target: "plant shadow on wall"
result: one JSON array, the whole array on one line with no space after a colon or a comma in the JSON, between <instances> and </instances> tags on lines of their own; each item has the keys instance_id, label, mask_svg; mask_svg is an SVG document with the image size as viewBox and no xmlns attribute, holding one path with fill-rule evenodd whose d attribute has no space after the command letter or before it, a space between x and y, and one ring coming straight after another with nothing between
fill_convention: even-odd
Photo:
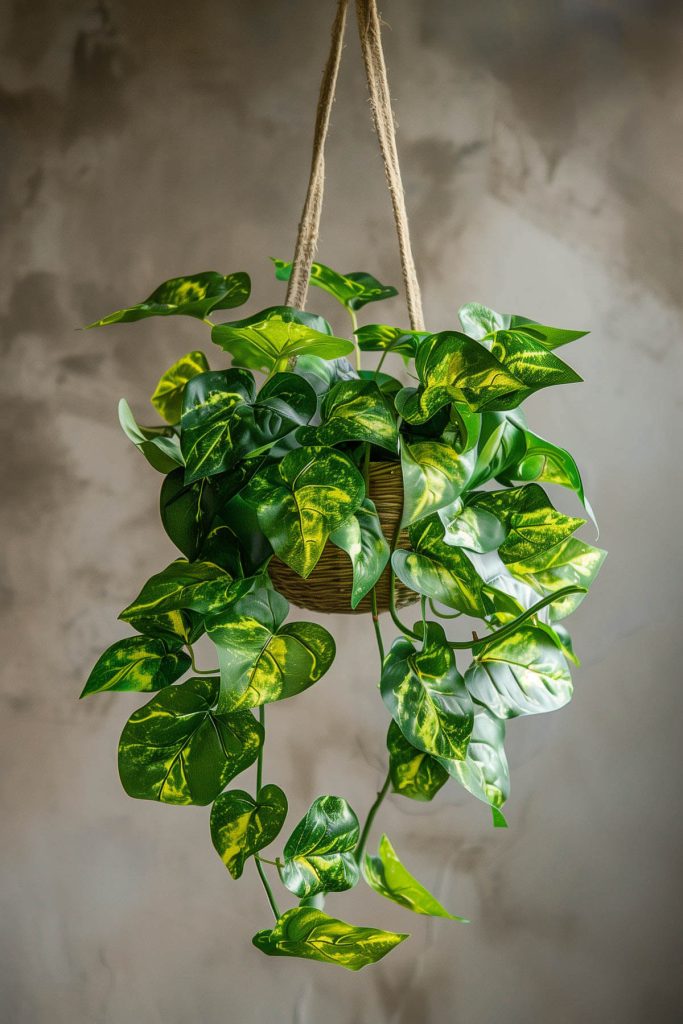
<instances>
[{"instance_id":1,"label":"plant shadow on wall","mask_svg":"<svg viewBox=\"0 0 683 1024\"><path fill-rule=\"evenodd\" d=\"M230 368L211 369L205 353L193 350L164 372L150 401L165 422L140 427L125 400L119 405L122 430L163 478L160 502L162 525L182 555L148 581L119 617L136 631L107 649L93 669L81 696L108 691L159 692L126 722L119 745L119 773L129 796L172 804L211 805L210 830L214 846L234 880L252 860L264 886L276 923L253 936L254 945L269 955L303 957L357 970L380 959L408 935L346 923L323 912L325 893L349 890L362 879L378 894L414 912L457 921L405 867L385 834L373 856L365 850L379 808L387 793L429 802L451 778L491 808L494 826L506 825L501 809L510 790L503 738L507 719L559 709L572 697L569 662L578 662L562 620L579 605L606 555L573 535L585 521L556 511L540 483L558 484L575 492L592 518L575 461L567 451L531 432L519 407L536 390L581 379L553 350L583 335L471 304L459 310L462 329L431 333L378 324L357 327L357 311L397 292L366 273L341 274L314 263L311 282L337 298L351 316L352 340L336 337L323 317L278 305L237 321L215 324L210 314L246 303L251 291L247 274L204 273L165 282L144 302L96 321L93 328L156 316L188 315L207 325L214 345L233 356ZM278 785L262 781L266 704L300 695L329 671L335 656L334 637L318 623L289 620L289 598L300 606L323 611L371 613L381 662L380 693L391 716L387 736L388 774L361 827L354 811L340 795L320 795L292 830L277 856L262 855L284 830L288 800ZM214 644L218 667L201 673L194 663L193 644L205 633ZM471 640L450 641L443 623L464 615L478 621ZM387 609L400 634L386 653L378 614ZM226 787L256 761L255 792ZM272 886L275 876L299 902L282 913ZM416 384L406 388L384 366L399 357ZM418 621L409 626L400 617L400 606L419 602ZM381 352L378 370L362 369L361 352ZM292 265L275 260L276 276L287 281ZM456 650L473 659L462 675Z\"/></svg>"}]
</instances>

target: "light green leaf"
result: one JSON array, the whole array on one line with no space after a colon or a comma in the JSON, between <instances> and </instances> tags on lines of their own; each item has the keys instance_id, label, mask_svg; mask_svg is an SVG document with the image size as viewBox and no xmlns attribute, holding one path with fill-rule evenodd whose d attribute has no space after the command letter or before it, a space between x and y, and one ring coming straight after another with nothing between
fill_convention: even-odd
<instances>
[{"instance_id":1,"label":"light green leaf","mask_svg":"<svg viewBox=\"0 0 683 1024\"><path fill-rule=\"evenodd\" d=\"M221 680L218 710L224 712L253 707L294 696L311 686L327 672L335 657L335 643L330 633L323 626L309 622L293 622L282 625L289 609L288 602L278 592L260 588L240 599L219 614L206 621L207 632L217 649Z\"/></svg>"},{"instance_id":2,"label":"light green leaf","mask_svg":"<svg viewBox=\"0 0 683 1024\"><path fill-rule=\"evenodd\" d=\"M426 332L421 332L406 330L401 328L377 324L369 324L354 331L360 350L365 351L387 351L401 356L406 364L415 357L421 342L430 335Z\"/></svg>"},{"instance_id":3,"label":"light green leaf","mask_svg":"<svg viewBox=\"0 0 683 1024\"><path fill-rule=\"evenodd\" d=\"M254 475L242 493L242 498L256 510L259 525L278 557L304 578L308 577L317 563L329 536L360 508L365 491L363 478L351 461L343 454L327 447L302 447L287 454L279 464L266 465Z\"/></svg>"},{"instance_id":4,"label":"light green leaf","mask_svg":"<svg viewBox=\"0 0 683 1024\"><path fill-rule=\"evenodd\" d=\"M344 799L333 796L321 796L316 799L290 836L283 851L284 862L278 869L284 885L298 897L303 898L322 892L337 892L352 888L358 880L359 870L353 852L359 840L360 831L357 817Z\"/></svg>"},{"instance_id":5,"label":"light green leaf","mask_svg":"<svg viewBox=\"0 0 683 1024\"><path fill-rule=\"evenodd\" d=\"M451 447L436 441L421 441L409 445L404 439L401 444L401 463L403 479L404 503L401 527L405 527L451 504L464 490L474 465L475 455L473 451L460 455Z\"/></svg>"},{"instance_id":6,"label":"light green leaf","mask_svg":"<svg viewBox=\"0 0 683 1024\"><path fill-rule=\"evenodd\" d=\"M470 482L470 489L494 478L500 477L507 468L522 458L525 450L524 432L526 428L526 421L521 410L517 409L506 412L484 412L481 417L482 425L477 454L477 460Z\"/></svg>"},{"instance_id":7,"label":"light green leaf","mask_svg":"<svg viewBox=\"0 0 683 1024\"><path fill-rule=\"evenodd\" d=\"M526 429L523 432L523 452L518 459L512 459L498 475L505 482L526 481L537 481L556 484L574 490L594 523L595 519L591 506L585 495L581 476L573 456L566 450L557 446Z\"/></svg>"},{"instance_id":8,"label":"light green leaf","mask_svg":"<svg viewBox=\"0 0 683 1024\"><path fill-rule=\"evenodd\" d=\"M396 723L392 718L387 735L387 747L389 752L391 784L393 792L414 800L431 801L448 779L448 773L434 757L416 748L406 740Z\"/></svg>"},{"instance_id":9,"label":"light green leaf","mask_svg":"<svg viewBox=\"0 0 683 1024\"><path fill-rule=\"evenodd\" d=\"M526 391L512 393L506 401L496 403L495 408L514 408L529 395L542 388L583 381L579 375L538 341L534 340L530 335L511 330L499 330L494 334L490 343L490 352L517 380L523 381Z\"/></svg>"},{"instance_id":10,"label":"light green leaf","mask_svg":"<svg viewBox=\"0 0 683 1024\"><path fill-rule=\"evenodd\" d=\"M472 697L499 718L504 719L556 710L568 703L571 698L573 689L569 670L563 654L544 631L536 627L523 625L515 633L482 647L474 647L475 659L465 675L465 683Z\"/></svg>"},{"instance_id":11,"label":"light green leaf","mask_svg":"<svg viewBox=\"0 0 683 1024\"><path fill-rule=\"evenodd\" d=\"M407 934L390 932L368 927L354 926L329 916L322 911L311 907L296 907L286 912L278 920L273 928L260 931L253 938L253 944L267 955L296 957L334 964L355 971L379 961L396 946L408 938Z\"/></svg>"},{"instance_id":12,"label":"light green leaf","mask_svg":"<svg viewBox=\"0 0 683 1024\"><path fill-rule=\"evenodd\" d=\"M550 594L563 587L574 583L589 589L596 577L607 555L606 551L574 538L570 538L539 554L517 562L509 567L510 571L543 596ZM556 622L566 617L576 609L586 595L581 593L567 595L549 606L549 618L551 622Z\"/></svg>"},{"instance_id":13,"label":"light green leaf","mask_svg":"<svg viewBox=\"0 0 683 1024\"><path fill-rule=\"evenodd\" d=\"M184 805L189 804L206 805L214 800L230 780L255 761L263 741L263 729L248 710L225 716L212 710L218 697L218 680L213 678L194 678L183 684L166 688L130 717L123 731L119 745L119 772L124 789L132 797Z\"/></svg>"},{"instance_id":14,"label":"light green leaf","mask_svg":"<svg viewBox=\"0 0 683 1024\"><path fill-rule=\"evenodd\" d=\"M206 318L211 311L237 307L248 300L251 289L250 277L245 273L240 272L225 276L213 271L209 271L194 275L169 279L162 284L143 302L131 307L119 310L87 326L90 328L119 323L131 322L152 316L187 315L201 319Z\"/></svg>"},{"instance_id":15,"label":"light green leaf","mask_svg":"<svg viewBox=\"0 0 683 1024\"><path fill-rule=\"evenodd\" d=\"M386 898L416 913L434 917L439 917L466 923L466 919L451 914L440 903L402 864L386 834L380 838L378 856L365 855L362 869L365 880L372 889Z\"/></svg>"},{"instance_id":16,"label":"light green leaf","mask_svg":"<svg viewBox=\"0 0 683 1024\"><path fill-rule=\"evenodd\" d=\"M169 424L177 424L181 416L184 389L187 382L194 377L209 370L208 360L202 351L192 351L182 357L176 362L162 375L150 400L152 405Z\"/></svg>"},{"instance_id":17,"label":"light green leaf","mask_svg":"<svg viewBox=\"0 0 683 1024\"><path fill-rule=\"evenodd\" d=\"M505 724L482 706L476 709L473 728L466 758L462 760L452 760L440 759L441 765L469 792L477 798L491 806L495 827L506 827L506 823L500 809L509 796L510 785L508 764L504 749Z\"/></svg>"},{"instance_id":18,"label":"light green leaf","mask_svg":"<svg viewBox=\"0 0 683 1024\"><path fill-rule=\"evenodd\" d=\"M138 425L128 403L125 399L121 399L118 406L118 414L121 427L125 434L141 452L153 468L162 473L166 474L171 472L179 466L183 466L184 462L178 438L171 427L142 427Z\"/></svg>"},{"instance_id":19,"label":"light green leaf","mask_svg":"<svg viewBox=\"0 0 683 1024\"><path fill-rule=\"evenodd\" d=\"M234 582L230 574L216 564L205 562L190 562L179 558L147 581L136 599L122 611L119 617L125 621L162 612L189 609L208 615L230 603L240 592L242 581Z\"/></svg>"},{"instance_id":20,"label":"light green leaf","mask_svg":"<svg viewBox=\"0 0 683 1024\"><path fill-rule=\"evenodd\" d=\"M349 555L353 568L353 579L351 599L351 607L356 608L360 602L376 584L388 563L390 552L389 545L384 535L374 503L366 497L358 510L344 523L330 534L330 541Z\"/></svg>"},{"instance_id":21,"label":"light green leaf","mask_svg":"<svg viewBox=\"0 0 683 1024\"><path fill-rule=\"evenodd\" d=\"M324 398L321 405L321 422L319 426L299 428L296 436L301 445L334 445L351 440L366 441L396 452L398 445L398 429L393 410L374 382L369 380L350 380L336 383Z\"/></svg>"},{"instance_id":22,"label":"light green leaf","mask_svg":"<svg viewBox=\"0 0 683 1024\"><path fill-rule=\"evenodd\" d=\"M513 314L500 314L486 307L476 303L470 303L460 308L459 317L464 330L470 337L480 340L492 337L498 330L508 330L522 337L528 336L548 349L553 349L585 336L587 332L561 329L542 325L526 317Z\"/></svg>"},{"instance_id":23,"label":"light green leaf","mask_svg":"<svg viewBox=\"0 0 683 1024\"><path fill-rule=\"evenodd\" d=\"M456 666L453 652L446 644L443 626L430 621L427 625L427 637L421 650L417 651L407 639L401 637L395 641L385 659L380 684L382 699L406 739L416 748L432 755L458 759L465 757L473 722L474 712L472 702Z\"/></svg>"},{"instance_id":24,"label":"light green leaf","mask_svg":"<svg viewBox=\"0 0 683 1024\"><path fill-rule=\"evenodd\" d=\"M460 498L454 503L440 510L439 516L444 528L444 542L455 547L461 547L479 553L486 553L497 549L505 540L506 530L498 518L491 512L473 505L464 505Z\"/></svg>"},{"instance_id":25,"label":"light green leaf","mask_svg":"<svg viewBox=\"0 0 683 1024\"><path fill-rule=\"evenodd\" d=\"M354 272L347 274L340 274L323 264L315 262L311 265L310 283L329 293L347 309L357 310L369 303L396 296L398 291L391 286L382 285L376 278L365 272ZM291 262L273 258L277 280L289 280L292 266Z\"/></svg>"},{"instance_id":26,"label":"light green leaf","mask_svg":"<svg viewBox=\"0 0 683 1024\"><path fill-rule=\"evenodd\" d=\"M215 326L212 331L212 339L219 347L232 354L235 365L270 373L276 370L284 370L290 357L306 354L316 355L325 359L333 359L350 354L355 349L352 342L331 335L328 324L322 318L288 307L271 307L243 320Z\"/></svg>"},{"instance_id":27,"label":"light green leaf","mask_svg":"<svg viewBox=\"0 0 683 1024\"><path fill-rule=\"evenodd\" d=\"M355 380L360 379L357 372L347 358L343 357L336 359L326 360L318 356L310 355L297 356L296 364L293 371L296 375L301 376L311 385L318 396L322 397L337 383L343 380Z\"/></svg>"},{"instance_id":28,"label":"light green leaf","mask_svg":"<svg viewBox=\"0 0 683 1024\"><path fill-rule=\"evenodd\" d=\"M563 541L586 522L582 519L566 516L556 510L541 487L536 484L528 484L521 487L488 492L476 492L467 498L468 506L491 513L500 521L506 533L506 538L499 548L499 556L506 565L538 556Z\"/></svg>"},{"instance_id":29,"label":"light green leaf","mask_svg":"<svg viewBox=\"0 0 683 1024\"><path fill-rule=\"evenodd\" d=\"M143 636L134 636L117 641L104 652L95 665L82 692L81 697L97 692L108 691L151 691L160 689L173 683L185 673L190 666L190 657L170 642Z\"/></svg>"},{"instance_id":30,"label":"light green leaf","mask_svg":"<svg viewBox=\"0 0 683 1024\"><path fill-rule=\"evenodd\" d=\"M272 842L280 832L287 814L287 801L284 793L277 785L272 784L261 787L255 799L243 790L233 790L219 795L213 804L210 823L213 845L234 879L238 879L242 874L245 861Z\"/></svg>"}]
</instances>

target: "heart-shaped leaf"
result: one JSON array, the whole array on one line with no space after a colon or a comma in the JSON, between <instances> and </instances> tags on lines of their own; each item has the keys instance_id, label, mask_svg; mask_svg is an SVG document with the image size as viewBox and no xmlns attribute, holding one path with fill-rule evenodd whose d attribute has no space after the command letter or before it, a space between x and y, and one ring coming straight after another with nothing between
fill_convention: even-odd
<instances>
[{"instance_id":1,"label":"heart-shaped leaf","mask_svg":"<svg viewBox=\"0 0 683 1024\"><path fill-rule=\"evenodd\" d=\"M404 503L401 526L405 527L451 504L463 491L474 466L475 454L472 450L460 456L452 447L437 441L424 441L411 444L401 441L401 463L403 479Z\"/></svg>"},{"instance_id":2,"label":"heart-shaped leaf","mask_svg":"<svg viewBox=\"0 0 683 1024\"><path fill-rule=\"evenodd\" d=\"M284 792L276 785L270 784L261 788L255 799L243 790L233 790L219 795L213 804L210 823L213 845L234 879L238 879L242 875L245 860L269 845L278 835L284 823L287 813L287 802Z\"/></svg>"},{"instance_id":3,"label":"heart-shaped leaf","mask_svg":"<svg viewBox=\"0 0 683 1024\"><path fill-rule=\"evenodd\" d=\"M465 918L456 916L447 911L441 904L402 864L386 834L382 834L379 845L378 856L365 855L362 871L365 880L372 889L386 898L415 913L467 923Z\"/></svg>"},{"instance_id":4,"label":"heart-shaped leaf","mask_svg":"<svg viewBox=\"0 0 683 1024\"><path fill-rule=\"evenodd\" d=\"M298 897L303 898L322 892L337 892L352 888L358 880L359 870L353 852L359 840L360 831L357 817L344 799L333 796L321 796L316 799L290 836L283 851L284 862L278 869L284 885Z\"/></svg>"},{"instance_id":5,"label":"heart-shaped leaf","mask_svg":"<svg viewBox=\"0 0 683 1024\"><path fill-rule=\"evenodd\" d=\"M350 380L336 383L324 398L321 405L321 422L319 426L299 428L296 439L303 445L334 445L351 440L366 441L396 452L398 445L398 431L396 419L391 406L381 393L375 382L368 380Z\"/></svg>"},{"instance_id":6,"label":"heart-shaped leaf","mask_svg":"<svg viewBox=\"0 0 683 1024\"><path fill-rule=\"evenodd\" d=\"M504 719L556 710L568 703L571 698L573 689L569 669L563 654L544 631L534 626L522 625L518 630L498 641L474 648L475 659L465 675L465 683L472 697L499 718Z\"/></svg>"},{"instance_id":7,"label":"heart-shaped leaf","mask_svg":"<svg viewBox=\"0 0 683 1024\"><path fill-rule=\"evenodd\" d=\"M538 555L517 562L509 567L511 572L543 596L550 594L563 587L573 584L577 584L588 589L596 577L608 552L574 538L570 538ZM550 622L556 622L566 617L575 610L584 598L586 593L576 593L561 598L550 606L548 611Z\"/></svg>"},{"instance_id":8,"label":"heart-shaped leaf","mask_svg":"<svg viewBox=\"0 0 683 1024\"><path fill-rule=\"evenodd\" d=\"M360 349L364 351L377 351L390 352L401 356L406 365L416 356L420 343L430 335L426 332L419 332L386 325L370 324L359 328L354 332Z\"/></svg>"},{"instance_id":9,"label":"heart-shaped leaf","mask_svg":"<svg viewBox=\"0 0 683 1024\"><path fill-rule=\"evenodd\" d=\"M382 699L408 742L426 753L441 757L460 759L465 757L473 722L474 711L471 699L456 667L453 651L447 646L443 629L438 623L429 622L423 648L417 651L409 640L402 638L395 641L385 659L380 684Z\"/></svg>"},{"instance_id":10,"label":"heart-shaped leaf","mask_svg":"<svg viewBox=\"0 0 683 1024\"><path fill-rule=\"evenodd\" d=\"M382 529L374 503L366 497L358 510L345 523L330 534L330 541L348 554L352 562L353 572L351 607L355 609L359 603L377 583L389 560L390 548Z\"/></svg>"},{"instance_id":11,"label":"heart-shaped leaf","mask_svg":"<svg viewBox=\"0 0 683 1024\"><path fill-rule=\"evenodd\" d=\"M368 927L355 926L331 917L320 910L310 907L294 907L281 916L273 928L260 931L253 938L253 944L267 955L296 957L334 964L355 971L379 961L396 946L408 938L407 934L390 932Z\"/></svg>"},{"instance_id":12,"label":"heart-shaped leaf","mask_svg":"<svg viewBox=\"0 0 683 1024\"><path fill-rule=\"evenodd\" d=\"M327 672L335 657L335 643L330 633L322 626L309 622L283 623L289 610L288 601L275 591L258 588L206 622L207 633L217 648L221 679L218 709L223 712L252 707L294 696L311 686Z\"/></svg>"},{"instance_id":13,"label":"heart-shaped leaf","mask_svg":"<svg viewBox=\"0 0 683 1024\"><path fill-rule=\"evenodd\" d=\"M544 387L580 382L582 378L570 367L530 335L511 330L498 330L489 343L491 353L505 368L511 374L525 385L525 391L512 393L507 400L497 402L494 408L514 408L529 395Z\"/></svg>"},{"instance_id":14,"label":"heart-shaped leaf","mask_svg":"<svg viewBox=\"0 0 683 1024\"><path fill-rule=\"evenodd\" d=\"M359 509L364 496L364 481L357 469L345 455L328 447L303 447L287 454L279 464L266 465L253 476L242 493L242 498L256 510L259 525L277 555L303 578L308 577L317 563L330 534Z\"/></svg>"},{"instance_id":15,"label":"heart-shaped leaf","mask_svg":"<svg viewBox=\"0 0 683 1024\"><path fill-rule=\"evenodd\" d=\"M387 736L387 747L389 752L391 784L393 792L414 800L431 801L448 779L448 772L434 757L415 747L406 740L398 726L392 719Z\"/></svg>"},{"instance_id":16,"label":"heart-shaped leaf","mask_svg":"<svg viewBox=\"0 0 683 1024\"><path fill-rule=\"evenodd\" d=\"M179 558L147 581L134 601L122 611L119 617L125 621L144 616L181 609L190 609L207 615L223 607L239 594L231 575L219 566L206 562L189 562ZM240 588L243 581L238 581Z\"/></svg>"},{"instance_id":17,"label":"heart-shaped leaf","mask_svg":"<svg viewBox=\"0 0 683 1024\"><path fill-rule=\"evenodd\" d=\"M131 322L153 316L186 315L201 319L205 318L213 310L235 308L248 300L251 289L250 277L245 273L239 272L225 276L213 271L169 279L162 284L144 301L134 306L119 310L87 326L90 328L119 323Z\"/></svg>"},{"instance_id":18,"label":"heart-shaped leaf","mask_svg":"<svg viewBox=\"0 0 683 1024\"><path fill-rule=\"evenodd\" d=\"M263 729L248 710L225 716L212 710L218 697L218 679L194 678L183 684L166 688L130 717L123 731L119 745L119 772L124 789L132 797L184 805L189 804L206 805L214 800L230 780L255 761L263 741Z\"/></svg>"},{"instance_id":19,"label":"heart-shaped leaf","mask_svg":"<svg viewBox=\"0 0 683 1024\"><path fill-rule=\"evenodd\" d=\"M507 760L504 749L505 724L482 706L476 709L473 728L466 758L462 760L452 760L440 759L441 765L469 792L492 808L494 825L498 827L506 827L506 823L500 809L509 796L509 773Z\"/></svg>"},{"instance_id":20,"label":"heart-shaped leaf","mask_svg":"<svg viewBox=\"0 0 683 1024\"><path fill-rule=\"evenodd\" d=\"M585 520L564 515L556 510L541 487L536 484L528 484L521 487L488 492L476 492L468 497L467 505L491 513L500 521L506 533L506 538L499 548L499 556L506 565L538 556L566 539L581 526L585 524Z\"/></svg>"},{"instance_id":21,"label":"heart-shaped leaf","mask_svg":"<svg viewBox=\"0 0 683 1024\"><path fill-rule=\"evenodd\" d=\"M376 278L365 272L352 272L348 274L341 274L323 264L315 262L311 266L310 283L329 293L347 309L357 310L369 303L396 296L398 291L391 286L382 285ZM280 280L290 280L292 263L273 258L276 278Z\"/></svg>"},{"instance_id":22,"label":"heart-shaped leaf","mask_svg":"<svg viewBox=\"0 0 683 1024\"><path fill-rule=\"evenodd\" d=\"M152 405L169 424L177 424L181 417L184 388L188 381L199 374L209 371L208 361L202 351L192 351L179 359L162 375L151 398Z\"/></svg>"},{"instance_id":23,"label":"heart-shaped leaf","mask_svg":"<svg viewBox=\"0 0 683 1024\"><path fill-rule=\"evenodd\" d=\"M104 652L95 665L80 696L110 690L121 691L152 691L160 689L173 683L187 671L191 662L187 654L169 641L141 636L134 636L117 641Z\"/></svg>"},{"instance_id":24,"label":"heart-shaped leaf","mask_svg":"<svg viewBox=\"0 0 683 1024\"><path fill-rule=\"evenodd\" d=\"M122 429L126 435L141 452L153 468L162 473L167 474L184 465L184 461L177 436L171 427L142 427L138 425L128 403L125 399L121 399L118 408L119 421Z\"/></svg>"},{"instance_id":25,"label":"heart-shaped leaf","mask_svg":"<svg viewBox=\"0 0 683 1024\"><path fill-rule=\"evenodd\" d=\"M305 354L316 355L325 359L333 359L350 354L354 349L353 342L332 336L327 323L320 317L288 307L271 307L243 320L214 326L211 339L221 348L231 353L235 365L270 373L276 370L284 370L291 357Z\"/></svg>"}]
</instances>

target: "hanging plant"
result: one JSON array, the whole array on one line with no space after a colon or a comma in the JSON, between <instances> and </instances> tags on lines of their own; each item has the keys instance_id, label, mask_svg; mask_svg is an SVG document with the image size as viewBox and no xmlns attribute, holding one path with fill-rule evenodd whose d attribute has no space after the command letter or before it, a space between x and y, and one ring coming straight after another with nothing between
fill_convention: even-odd
<instances>
[{"instance_id":1,"label":"hanging plant","mask_svg":"<svg viewBox=\"0 0 683 1024\"><path fill-rule=\"evenodd\" d=\"M181 555L147 581L119 617L135 631L103 652L81 695L110 691L156 692L126 723L119 742L119 771L124 790L133 797L181 805L210 805L210 839L234 880L253 861L276 920L252 939L263 953L331 962L355 970L380 959L408 935L346 923L324 913L324 896L362 884L413 912L459 921L411 874L384 834L375 856L365 852L375 817L387 793L429 802L451 778L491 809L495 826L505 826L502 808L510 790L504 744L506 720L561 708L572 696L569 662L578 663L562 620L579 605L606 555L573 535L586 521L557 511L542 485L558 484L575 492L592 518L577 465L569 452L531 431L520 409L525 399L542 388L581 380L554 351L584 334L470 304L460 309L460 328L434 333L424 330L412 259L401 247L411 326L357 325L357 311L398 293L365 272L342 274L311 260L323 186L315 158L294 264L275 260L276 277L289 283L287 302L239 319L216 324L211 315L246 303L251 285L246 273L204 273L166 281L143 302L98 320L92 328L156 316L190 315L209 327L211 342L231 360L190 351L163 374L150 400L164 423L140 427L125 400L119 405L122 429L162 478L160 505L162 525ZM279 785L264 781L265 706L288 698L298 699L329 672L335 659L335 639L326 627L290 616L290 605L332 613L370 613L379 650L378 689L388 712L388 772L363 825L342 795L319 795L296 824L287 824L288 800ZM308 280L339 301L351 318L350 338L336 337L324 317L303 311ZM340 3L322 96L331 103L347 4ZM373 3L359 5L366 61L379 37ZM205 634L215 647L216 668L203 672L196 668L193 645ZM444 623L462 616L476 620L471 640L449 640ZM274 875L298 903L282 913L272 885ZM379 616L387 610L399 636L386 651ZM255 785L234 789L234 779L256 763ZM391 361L407 365L411 387L389 372ZM381 353L377 370L362 368L362 352ZM415 604L420 611L406 623L399 609ZM383 67L370 64L371 91ZM279 853L263 856L277 840Z\"/></svg>"}]
</instances>

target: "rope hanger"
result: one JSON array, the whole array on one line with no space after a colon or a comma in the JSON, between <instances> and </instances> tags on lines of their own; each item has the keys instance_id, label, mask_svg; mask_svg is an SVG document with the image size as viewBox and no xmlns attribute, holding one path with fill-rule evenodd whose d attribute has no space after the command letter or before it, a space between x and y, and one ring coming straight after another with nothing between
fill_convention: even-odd
<instances>
[{"instance_id":1,"label":"rope hanger","mask_svg":"<svg viewBox=\"0 0 683 1024\"><path fill-rule=\"evenodd\" d=\"M408 221L397 150L395 128L385 61L381 41L381 27L376 0L356 0L356 16L368 87L373 120L381 151L395 222L411 330L424 331L424 324L421 297L410 240ZM335 94L348 10L348 0L339 0L331 35L331 45L321 84L316 116L310 176L298 232L285 304L301 309L305 306L311 269L317 245L324 189L324 150L329 127L331 110Z\"/></svg>"}]
</instances>

